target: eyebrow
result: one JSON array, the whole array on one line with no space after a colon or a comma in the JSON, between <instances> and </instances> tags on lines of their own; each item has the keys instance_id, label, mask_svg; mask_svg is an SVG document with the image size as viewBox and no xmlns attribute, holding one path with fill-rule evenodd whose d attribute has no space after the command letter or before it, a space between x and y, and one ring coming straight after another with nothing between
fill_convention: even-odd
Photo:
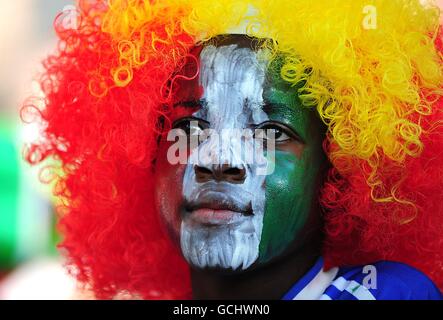
<instances>
[{"instance_id":1,"label":"eyebrow","mask_svg":"<svg viewBox=\"0 0 443 320\"><path fill-rule=\"evenodd\" d=\"M267 114L271 113L277 110L278 111L284 111L289 107L285 104L281 103L277 103L265 101L264 106L263 104L262 110Z\"/></svg>"},{"instance_id":2,"label":"eyebrow","mask_svg":"<svg viewBox=\"0 0 443 320\"><path fill-rule=\"evenodd\" d=\"M173 106L174 108L178 106L186 108L196 108L203 107L207 105L207 101L204 99L200 99L198 100L186 100L177 102L173 104Z\"/></svg>"},{"instance_id":3,"label":"eyebrow","mask_svg":"<svg viewBox=\"0 0 443 320\"><path fill-rule=\"evenodd\" d=\"M285 112L288 108L287 104L279 103L270 102L265 100L263 105L262 110L268 115L272 113ZM280 122L290 129L293 133L302 143L306 143L306 141L302 136L299 131L293 125L289 123L285 123L278 120L276 122Z\"/></svg>"}]
</instances>

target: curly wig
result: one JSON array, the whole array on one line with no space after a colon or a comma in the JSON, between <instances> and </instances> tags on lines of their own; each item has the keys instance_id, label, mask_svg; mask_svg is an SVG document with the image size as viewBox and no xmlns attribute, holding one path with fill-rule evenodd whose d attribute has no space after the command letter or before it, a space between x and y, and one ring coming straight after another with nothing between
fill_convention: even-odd
<instances>
[{"instance_id":1,"label":"curly wig","mask_svg":"<svg viewBox=\"0 0 443 320\"><path fill-rule=\"evenodd\" d=\"M120 292L136 293L145 298L188 298L191 293L188 267L162 231L153 203L153 163L156 153L160 116L168 120L171 77L183 64L195 44L232 31L242 24L248 36L271 39L262 43L275 55L285 54L280 76L293 86L306 108L315 108L328 129L324 147L332 165L322 189L320 201L324 210L325 238L323 253L327 267L368 263L381 259L403 262L420 269L443 289L443 170L442 47L438 8L413 0L319 0L307 2L303 0L217 0L78 0L75 14L76 28L65 27L66 12L58 16L54 24L59 41L56 52L44 59L44 70L39 79L44 96L42 103L27 102L21 109L24 122L36 121L43 126L42 138L25 148L26 160L35 165L49 157L55 160L51 166L55 194L61 199L58 211L60 218L59 229L65 235L60 247L66 252L70 269L80 281L90 284L99 298L110 298ZM368 5L376 11L375 27L368 28L363 24ZM42 172L42 180L49 180L46 167Z\"/></svg>"}]
</instances>

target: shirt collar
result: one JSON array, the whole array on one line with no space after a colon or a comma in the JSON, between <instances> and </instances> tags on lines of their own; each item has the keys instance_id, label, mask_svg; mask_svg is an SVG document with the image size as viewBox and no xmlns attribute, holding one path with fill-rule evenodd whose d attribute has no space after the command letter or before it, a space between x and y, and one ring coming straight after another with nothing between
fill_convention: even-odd
<instances>
[{"instance_id":1,"label":"shirt collar","mask_svg":"<svg viewBox=\"0 0 443 320\"><path fill-rule=\"evenodd\" d=\"M313 267L294 285L291 288L282 298L284 300L314 300L319 299L326 289L332 282L335 278L338 272L338 268L333 268L325 272L323 269L324 262L322 257L319 257Z\"/></svg>"}]
</instances>

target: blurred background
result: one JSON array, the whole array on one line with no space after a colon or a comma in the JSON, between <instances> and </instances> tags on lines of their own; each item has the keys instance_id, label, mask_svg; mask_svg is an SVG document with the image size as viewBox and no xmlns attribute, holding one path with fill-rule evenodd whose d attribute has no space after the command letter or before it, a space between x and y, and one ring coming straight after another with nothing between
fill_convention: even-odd
<instances>
[{"instance_id":1,"label":"blurred background","mask_svg":"<svg viewBox=\"0 0 443 320\"><path fill-rule=\"evenodd\" d=\"M52 24L55 16L73 4L75 0L0 0L0 299L68 299L73 298L75 287L74 281L65 273L55 247L57 240L53 210L53 201L49 188L38 181L38 168L31 168L22 159L22 144L36 138L38 132L31 126L25 127L20 124L19 109L25 97L35 93L38 88L32 79L39 72L41 60L55 48L56 39Z\"/></svg>"},{"instance_id":2,"label":"blurred background","mask_svg":"<svg viewBox=\"0 0 443 320\"><path fill-rule=\"evenodd\" d=\"M54 200L48 187L38 181L38 168L32 168L22 160L22 144L34 140L38 135L38 131L33 126L24 126L20 123L19 110L25 98L38 92L38 88L32 79L39 73L41 60L55 48L56 40L52 25L54 19L61 11L72 10L75 0L0 0L0 299L71 299L88 297L79 293L75 281L64 271L63 262L56 250L57 236L55 231ZM439 0L439 5L443 8L443 0Z\"/></svg>"}]
</instances>

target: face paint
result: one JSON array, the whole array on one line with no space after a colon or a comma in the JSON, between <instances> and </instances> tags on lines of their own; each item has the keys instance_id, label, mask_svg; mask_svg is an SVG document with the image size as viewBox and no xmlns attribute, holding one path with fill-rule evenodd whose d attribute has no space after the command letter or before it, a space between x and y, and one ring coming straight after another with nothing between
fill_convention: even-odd
<instances>
[{"instance_id":1,"label":"face paint","mask_svg":"<svg viewBox=\"0 0 443 320\"><path fill-rule=\"evenodd\" d=\"M198 268L218 268L235 270L246 269L269 261L278 256L294 242L306 227L315 193L315 182L322 161L320 132L313 112L302 110L293 89L289 90L276 74L267 72L267 62L259 56L265 52L256 52L241 44L217 46L205 45L199 55L200 71L199 78L184 85L176 92L181 105L199 105L199 109L188 114L217 133L216 138L210 136L191 151L186 165L175 165L165 164L165 155L168 144L160 143L156 172L157 178L156 203L163 220L180 247L183 255L190 264ZM267 161L262 152L250 146L255 142L252 137L238 136L238 130L247 129L252 130L255 126L274 120L292 129L299 137L301 141L277 145L275 160L275 172L267 176L257 174L257 169ZM254 157L258 162L245 162L241 152L245 150L254 150ZM201 93L198 97L195 92Z\"/></svg>"},{"instance_id":2,"label":"face paint","mask_svg":"<svg viewBox=\"0 0 443 320\"><path fill-rule=\"evenodd\" d=\"M269 66L264 93L264 99L268 107L264 107L270 119L285 124L295 131L300 139L299 143L303 145L301 154L295 154L289 150L282 150L277 147L275 158L275 173L266 177L266 205L262 238L260 246L260 262L265 262L280 255L291 246L296 250L304 245L302 238L304 232L311 229L315 230L315 226L310 226L308 221L314 213L317 193L319 185L318 177L326 160L322 147L323 134L324 130L321 122L313 111L302 106L298 96L294 94L298 88L291 88L280 78L279 67L280 62L278 59Z\"/></svg>"},{"instance_id":3,"label":"face paint","mask_svg":"<svg viewBox=\"0 0 443 320\"><path fill-rule=\"evenodd\" d=\"M218 136L209 138L192 151L183 181L183 193L185 201L193 206L189 211L185 210L181 227L181 248L184 256L191 264L200 268L213 267L246 269L257 259L262 228L265 195L263 175L257 175L257 165L245 163L241 155L242 150L253 150L253 137L241 139L237 134L240 129L248 128L252 123L260 123L268 119L262 108L263 102L263 87L265 68L257 59L257 55L250 49L230 45L221 47L208 46L203 49L200 56L201 65L200 84L203 89L203 107L193 115L210 123L210 128L217 132ZM229 179L218 181L212 178L200 183L198 177L201 168L213 174L220 169L220 165L228 166L223 170L241 170L244 177L240 183L230 183ZM236 213L232 206L245 211ZM219 223L220 215L224 215L223 223Z\"/></svg>"}]
</instances>

